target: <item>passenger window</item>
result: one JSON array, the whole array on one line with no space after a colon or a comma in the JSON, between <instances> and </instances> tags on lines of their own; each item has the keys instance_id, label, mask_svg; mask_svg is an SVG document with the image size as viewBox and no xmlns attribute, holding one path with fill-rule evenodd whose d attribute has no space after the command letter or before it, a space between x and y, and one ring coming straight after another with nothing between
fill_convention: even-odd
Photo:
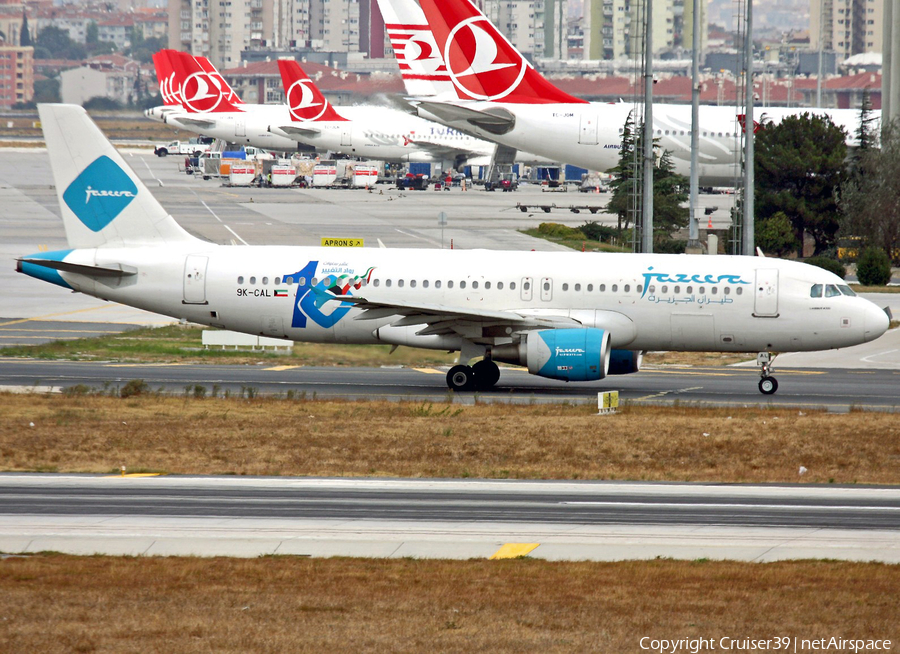
<instances>
[{"instance_id":1,"label":"passenger window","mask_svg":"<svg viewBox=\"0 0 900 654\"><path fill-rule=\"evenodd\" d=\"M543 290L545 291L549 291L550 289L550 283L548 282L544 282L543 286Z\"/></svg>"},{"instance_id":2,"label":"passenger window","mask_svg":"<svg viewBox=\"0 0 900 654\"><path fill-rule=\"evenodd\" d=\"M286 282L288 286L292 286L294 282L293 277L288 277L286 280Z\"/></svg>"},{"instance_id":3,"label":"passenger window","mask_svg":"<svg viewBox=\"0 0 900 654\"><path fill-rule=\"evenodd\" d=\"M651 293L655 293L656 289L655 290L655 286L652 285L648 287L648 292Z\"/></svg>"},{"instance_id":4,"label":"passenger window","mask_svg":"<svg viewBox=\"0 0 900 654\"><path fill-rule=\"evenodd\" d=\"M275 285L280 285L281 283L281 278L279 277L275 277L274 282Z\"/></svg>"},{"instance_id":5,"label":"passenger window","mask_svg":"<svg viewBox=\"0 0 900 654\"><path fill-rule=\"evenodd\" d=\"M675 286L673 290L674 293L676 294L680 293L680 286Z\"/></svg>"},{"instance_id":6,"label":"passenger window","mask_svg":"<svg viewBox=\"0 0 900 654\"><path fill-rule=\"evenodd\" d=\"M531 285L530 282L525 282L523 286L523 288L525 291L529 291L531 289Z\"/></svg>"},{"instance_id":7,"label":"passenger window","mask_svg":"<svg viewBox=\"0 0 900 654\"><path fill-rule=\"evenodd\" d=\"M581 289L581 285L579 284L575 284L574 287L574 291L579 292Z\"/></svg>"},{"instance_id":8,"label":"passenger window","mask_svg":"<svg viewBox=\"0 0 900 654\"><path fill-rule=\"evenodd\" d=\"M243 276L239 276L237 279L237 283L239 284L243 284L244 282L244 278Z\"/></svg>"},{"instance_id":9,"label":"passenger window","mask_svg":"<svg viewBox=\"0 0 900 654\"><path fill-rule=\"evenodd\" d=\"M698 291L700 294L704 294L705 292L705 287L701 287L703 286L699 287Z\"/></svg>"},{"instance_id":10,"label":"passenger window","mask_svg":"<svg viewBox=\"0 0 900 654\"><path fill-rule=\"evenodd\" d=\"M598 290L601 292L605 292L606 288L606 285L604 284L600 284Z\"/></svg>"},{"instance_id":11,"label":"passenger window","mask_svg":"<svg viewBox=\"0 0 900 654\"><path fill-rule=\"evenodd\" d=\"M588 292L592 292L593 290L593 286L592 284L588 284L586 288L587 293Z\"/></svg>"},{"instance_id":12,"label":"passenger window","mask_svg":"<svg viewBox=\"0 0 900 654\"><path fill-rule=\"evenodd\" d=\"M251 276L249 280L249 282L251 285L255 285L256 281L256 280L255 276Z\"/></svg>"},{"instance_id":13,"label":"passenger window","mask_svg":"<svg viewBox=\"0 0 900 654\"><path fill-rule=\"evenodd\" d=\"M832 297L839 296L840 292L837 286L830 284L825 286L825 297Z\"/></svg>"},{"instance_id":14,"label":"passenger window","mask_svg":"<svg viewBox=\"0 0 900 654\"><path fill-rule=\"evenodd\" d=\"M448 288L451 289L454 287L454 283L451 279L451 281L448 281Z\"/></svg>"},{"instance_id":15,"label":"passenger window","mask_svg":"<svg viewBox=\"0 0 900 654\"><path fill-rule=\"evenodd\" d=\"M263 286L264 285L267 285L269 280L268 281L268 277L263 277L261 282Z\"/></svg>"},{"instance_id":16,"label":"passenger window","mask_svg":"<svg viewBox=\"0 0 900 654\"><path fill-rule=\"evenodd\" d=\"M398 287L403 288L405 283L403 279L399 279L401 280L398 280Z\"/></svg>"},{"instance_id":17,"label":"passenger window","mask_svg":"<svg viewBox=\"0 0 900 654\"><path fill-rule=\"evenodd\" d=\"M318 283L318 278L314 277L313 277L310 282L311 287L312 286L316 286Z\"/></svg>"},{"instance_id":18,"label":"passenger window","mask_svg":"<svg viewBox=\"0 0 900 654\"><path fill-rule=\"evenodd\" d=\"M441 289L441 282L440 280L436 280L435 283L435 288L439 289L440 287Z\"/></svg>"},{"instance_id":19,"label":"passenger window","mask_svg":"<svg viewBox=\"0 0 900 654\"><path fill-rule=\"evenodd\" d=\"M665 294L668 293L668 287L667 285L663 285L661 288L661 293Z\"/></svg>"},{"instance_id":20,"label":"passenger window","mask_svg":"<svg viewBox=\"0 0 900 654\"><path fill-rule=\"evenodd\" d=\"M838 287L843 294L850 297L855 297L856 293L847 285L838 285Z\"/></svg>"},{"instance_id":21,"label":"passenger window","mask_svg":"<svg viewBox=\"0 0 900 654\"><path fill-rule=\"evenodd\" d=\"M562 286L562 290L564 291L568 291L569 286L568 283L563 283ZM546 284L545 286L545 290L547 288Z\"/></svg>"},{"instance_id":22,"label":"passenger window","mask_svg":"<svg viewBox=\"0 0 900 654\"><path fill-rule=\"evenodd\" d=\"M429 287L429 281L427 280L423 280L422 284L424 289Z\"/></svg>"},{"instance_id":23,"label":"passenger window","mask_svg":"<svg viewBox=\"0 0 900 654\"><path fill-rule=\"evenodd\" d=\"M686 288L686 293L691 294L693 291L693 287L689 286L687 287Z\"/></svg>"},{"instance_id":24,"label":"passenger window","mask_svg":"<svg viewBox=\"0 0 900 654\"><path fill-rule=\"evenodd\" d=\"M637 294L638 293L642 293L643 289L643 287L642 285L638 285L636 289Z\"/></svg>"},{"instance_id":25,"label":"passenger window","mask_svg":"<svg viewBox=\"0 0 900 654\"><path fill-rule=\"evenodd\" d=\"M387 279L386 282L386 287L391 287L392 285L392 281L391 279Z\"/></svg>"},{"instance_id":26,"label":"passenger window","mask_svg":"<svg viewBox=\"0 0 900 654\"><path fill-rule=\"evenodd\" d=\"M611 292L615 293L616 292L618 291L618 286L615 284L614 283L611 287Z\"/></svg>"},{"instance_id":27,"label":"passenger window","mask_svg":"<svg viewBox=\"0 0 900 654\"><path fill-rule=\"evenodd\" d=\"M485 282L485 290L490 290L491 288L491 282Z\"/></svg>"},{"instance_id":28,"label":"passenger window","mask_svg":"<svg viewBox=\"0 0 900 654\"><path fill-rule=\"evenodd\" d=\"M377 279L377 278L373 281L373 285L376 287L379 287L380 285L380 279Z\"/></svg>"},{"instance_id":29,"label":"passenger window","mask_svg":"<svg viewBox=\"0 0 900 654\"><path fill-rule=\"evenodd\" d=\"M459 285L460 290L461 289L465 289L466 287L466 281L461 281Z\"/></svg>"},{"instance_id":30,"label":"passenger window","mask_svg":"<svg viewBox=\"0 0 900 654\"><path fill-rule=\"evenodd\" d=\"M624 292L626 293L630 292L630 285L626 284L623 289Z\"/></svg>"},{"instance_id":31,"label":"passenger window","mask_svg":"<svg viewBox=\"0 0 900 654\"><path fill-rule=\"evenodd\" d=\"M724 292L725 295L729 295L731 290L730 287L725 287L723 292Z\"/></svg>"},{"instance_id":32,"label":"passenger window","mask_svg":"<svg viewBox=\"0 0 900 654\"><path fill-rule=\"evenodd\" d=\"M510 285L510 290L515 290L516 288L516 284L515 282L511 282ZM527 288L526 289L527 291Z\"/></svg>"},{"instance_id":33,"label":"passenger window","mask_svg":"<svg viewBox=\"0 0 900 654\"><path fill-rule=\"evenodd\" d=\"M302 287L306 285L306 278L302 277L300 277L298 281L298 285Z\"/></svg>"},{"instance_id":34,"label":"passenger window","mask_svg":"<svg viewBox=\"0 0 900 654\"><path fill-rule=\"evenodd\" d=\"M497 285L497 289L499 290L503 290L504 286L503 282L498 282Z\"/></svg>"},{"instance_id":35,"label":"passenger window","mask_svg":"<svg viewBox=\"0 0 900 654\"><path fill-rule=\"evenodd\" d=\"M472 288L474 289L478 289L479 285L478 281L473 281L472 284Z\"/></svg>"},{"instance_id":36,"label":"passenger window","mask_svg":"<svg viewBox=\"0 0 900 654\"><path fill-rule=\"evenodd\" d=\"M415 288L416 286L416 280L411 280L410 282L410 286L411 288Z\"/></svg>"},{"instance_id":37,"label":"passenger window","mask_svg":"<svg viewBox=\"0 0 900 654\"><path fill-rule=\"evenodd\" d=\"M739 295L741 295L743 290L742 287L738 287L736 290L736 294Z\"/></svg>"},{"instance_id":38,"label":"passenger window","mask_svg":"<svg viewBox=\"0 0 900 654\"><path fill-rule=\"evenodd\" d=\"M718 293L718 288L716 287L712 287L711 292L712 295L717 295Z\"/></svg>"}]
</instances>

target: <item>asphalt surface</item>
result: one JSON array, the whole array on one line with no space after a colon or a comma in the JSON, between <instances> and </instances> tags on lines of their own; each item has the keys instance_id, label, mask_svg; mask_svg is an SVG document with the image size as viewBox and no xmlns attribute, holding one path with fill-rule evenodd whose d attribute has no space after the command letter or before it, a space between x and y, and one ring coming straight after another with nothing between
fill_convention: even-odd
<instances>
[{"instance_id":1,"label":"asphalt surface","mask_svg":"<svg viewBox=\"0 0 900 654\"><path fill-rule=\"evenodd\" d=\"M595 403L599 391L618 390L622 400L643 404L691 403L713 406L749 406L815 408L846 412L854 408L892 412L900 408L900 370L792 369L775 370L780 387L776 395L766 396L757 391L758 375L752 368L652 368L631 375L613 376L596 383L567 383L535 377L519 369L503 369L498 386L487 392L451 394L445 383L446 369L304 367L188 364L140 364L105 362L64 362L0 357L0 388L26 390L31 387L60 390L81 384L94 389L116 388L134 379L142 379L154 390L192 394L196 385L204 386L208 395L240 395L250 389L255 393L286 396L291 391L296 397L321 398L452 401L463 403L478 401L517 402L521 403L569 401Z\"/></svg>"},{"instance_id":2,"label":"asphalt surface","mask_svg":"<svg viewBox=\"0 0 900 654\"><path fill-rule=\"evenodd\" d=\"M900 561L900 492L895 488L563 482L199 477L130 477L77 475L6 475L0 475L0 551L26 553L49 549L80 554L261 556L265 554L464 558L495 556L511 545L513 554L556 560L608 560L699 557L760 561L800 558Z\"/></svg>"}]
</instances>

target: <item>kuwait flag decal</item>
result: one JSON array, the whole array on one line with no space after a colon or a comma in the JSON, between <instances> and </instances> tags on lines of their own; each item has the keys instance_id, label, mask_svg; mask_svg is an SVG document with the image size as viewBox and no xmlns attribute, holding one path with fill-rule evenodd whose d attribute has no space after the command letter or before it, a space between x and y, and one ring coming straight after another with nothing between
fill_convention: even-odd
<instances>
[{"instance_id":1,"label":"kuwait flag decal","mask_svg":"<svg viewBox=\"0 0 900 654\"><path fill-rule=\"evenodd\" d=\"M277 297L288 297L288 291L286 290L280 289L282 290L275 290L274 292L274 296Z\"/></svg>"}]
</instances>

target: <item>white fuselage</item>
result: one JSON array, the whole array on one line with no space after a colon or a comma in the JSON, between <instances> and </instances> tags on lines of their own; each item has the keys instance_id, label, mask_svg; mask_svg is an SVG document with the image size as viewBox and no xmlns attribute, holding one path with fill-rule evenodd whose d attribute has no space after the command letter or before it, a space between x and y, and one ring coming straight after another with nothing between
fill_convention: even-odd
<instances>
[{"instance_id":1,"label":"white fuselage","mask_svg":"<svg viewBox=\"0 0 900 654\"><path fill-rule=\"evenodd\" d=\"M120 284L94 281L82 275L61 272L66 284L87 294L198 323L298 341L350 343L394 343L433 349L462 349L462 339L491 347L515 341L516 333L491 331L490 320L472 323L470 332L436 335L416 335L425 325L391 326L399 316L357 320L362 310L310 291L343 285L353 296L400 305L446 307L448 311L508 310L521 315L562 317L610 332L610 347L632 350L759 351L802 351L844 347L875 339L888 327L884 312L866 299L844 295L810 297L813 285L842 285L841 279L823 270L794 262L759 257L426 250L260 246L240 247L197 244L176 248L139 247L74 250L65 261L95 266L114 264L136 268L138 273Z\"/></svg>"},{"instance_id":2,"label":"white fuselage","mask_svg":"<svg viewBox=\"0 0 900 654\"><path fill-rule=\"evenodd\" d=\"M515 116L515 123L511 130L502 134L493 133L463 120L451 120L428 112L427 107L419 109L420 115L469 132L504 145L592 170L607 171L617 165L626 121L634 109L634 104L620 103L516 104L497 102L458 102L451 103L480 112L500 107ZM742 128L736 117L743 111L731 106L700 106L699 177L701 186L732 186L740 173ZM654 137L659 151L670 150L676 173L690 176L691 125L691 105L653 104ZM848 143L855 139L859 116L859 111L847 109L808 109L809 113L825 115L848 133ZM757 123L780 122L785 116L803 113L802 109L764 107L755 109L754 119Z\"/></svg>"},{"instance_id":3,"label":"white fuselage","mask_svg":"<svg viewBox=\"0 0 900 654\"><path fill-rule=\"evenodd\" d=\"M274 151L294 152L299 144L315 147L319 151L338 152L349 156L393 162L453 162L458 158L470 164L486 165L490 160L496 145L450 127L386 107L370 106L346 106L335 109L348 120L295 122L285 105L242 105L244 111L234 112L190 113L176 110L148 110L148 117L164 120L168 124L230 142L244 144ZM279 129L285 126L300 128L304 133L288 133Z\"/></svg>"}]
</instances>

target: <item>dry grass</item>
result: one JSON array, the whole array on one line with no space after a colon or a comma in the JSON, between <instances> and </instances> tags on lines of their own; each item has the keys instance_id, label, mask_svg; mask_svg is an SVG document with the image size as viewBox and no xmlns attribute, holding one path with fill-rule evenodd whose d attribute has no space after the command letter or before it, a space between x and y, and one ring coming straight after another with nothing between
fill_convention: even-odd
<instances>
[{"instance_id":1,"label":"dry grass","mask_svg":"<svg viewBox=\"0 0 900 654\"><path fill-rule=\"evenodd\" d=\"M556 405L515 406L496 404L464 407L450 404L207 398L201 400L145 395L124 399L105 397L25 396L0 394L0 470L110 472L125 464L129 470L200 474L524 478L666 480L737 482L795 482L801 465L809 469L801 481L900 484L900 425L894 415L853 412L845 415L765 409L701 409L678 407L629 407L616 416L595 416L593 407Z\"/></svg>"},{"instance_id":2,"label":"dry grass","mask_svg":"<svg viewBox=\"0 0 900 654\"><path fill-rule=\"evenodd\" d=\"M714 638L718 638L831 637L898 640L900 566L830 562L788 562L764 564L725 562L688 562L556 563L536 560L466 561L265 558L261 559L136 559L49 555L0 560L0 650L7 652L379 652L640 652L640 638Z\"/></svg>"}]
</instances>

